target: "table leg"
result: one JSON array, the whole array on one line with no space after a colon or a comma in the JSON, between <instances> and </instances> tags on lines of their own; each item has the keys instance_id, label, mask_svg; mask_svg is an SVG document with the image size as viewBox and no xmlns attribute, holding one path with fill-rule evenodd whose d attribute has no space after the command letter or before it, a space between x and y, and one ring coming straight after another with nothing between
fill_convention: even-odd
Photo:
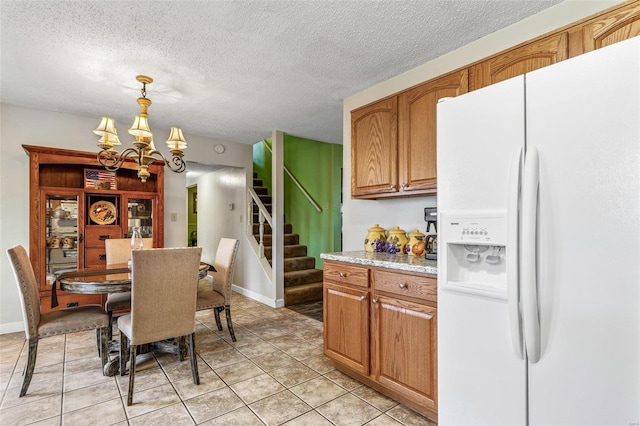
<instances>
[{"instance_id":1,"label":"table leg","mask_svg":"<svg viewBox=\"0 0 640 426\"><path fill-rule=\"evenodd\" d=\"M104 365L103 372L105 376L107 376L111 377L117 375L119 372L119 356L117 356L112 359L106 364Z\"/></svg>"}]
</instances>

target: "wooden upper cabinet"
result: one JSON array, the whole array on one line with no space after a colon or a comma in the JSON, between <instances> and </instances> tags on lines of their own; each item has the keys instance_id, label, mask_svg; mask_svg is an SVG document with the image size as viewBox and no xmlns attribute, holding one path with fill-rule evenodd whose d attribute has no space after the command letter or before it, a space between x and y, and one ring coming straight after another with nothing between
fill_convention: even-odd
<instances>
[{"instance_id":1,"label":"wooden upper cabinet","mask_svg":"<svg viewBox=\"0 0 640 426\"><path fill-rule=\"evenodd\" d=\"M577 34L578 39L574 42L572 40L572 47L577 45L576 54L588 52L603 47L640 35L640 1L626 2L623 7L619 8L585 23Z\"/></svg>"},{"instance_id":2,"label":"wooden upper cabinet","mask_svg":"<svg viewBox=\"0 0 640 426\"><path fill-rule=\"evenodd\" d=\"M352 197L367 196L388 193L394 193L398 191L397 178L397 95L355 110L351 114L351 124L352 138L351 155L352 176L351 180Z\"/></svg>"},{"instance_id":3,"label":"wooden upper cabinet","mask_svg":"<svg viewBox=\"0 0 640 426\"><path fill-rule=\"evenodd\" d=\"M474 74L473 89L477 89L483 87L554 64L568 58L568 32L562 32L508 51L484 61L476 65Z\"/></svg>"},{"instance_id":4,"label":"wooden upper cabinet","mask_svg":"<svg viewBox=\"0 0 640 426\"><path fill-rule=\"evenodd\" d=\"M428 193L434 193L436 188L436 111L438 100L445 97L453 97L468 92L468 71L464 69L444 76L420 85L400 94L398 107L399 111L398 121L399 171L400 192L404 195L414 195Z\"/></svg>"}]
</instances>

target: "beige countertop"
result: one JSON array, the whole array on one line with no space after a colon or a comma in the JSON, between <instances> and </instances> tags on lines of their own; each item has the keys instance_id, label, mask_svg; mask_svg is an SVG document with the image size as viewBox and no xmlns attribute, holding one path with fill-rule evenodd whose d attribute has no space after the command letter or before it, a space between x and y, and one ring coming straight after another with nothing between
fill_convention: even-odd
<instances>
[{"instance_id":1,"label":"beige countertop","mask_svg":"<svg viewBox=\"0 0 640 426\"><path fill-rule=\"evenodd\" d=\"M401 271L422 273L434 275L437 275L437 260L428 260L421 256L414 256L383 253L374 253L363 251L349 251L345 252L322 253L321 258L325 260L330 260L382 268L393 269Z\"/></svg>"}]
</instances>

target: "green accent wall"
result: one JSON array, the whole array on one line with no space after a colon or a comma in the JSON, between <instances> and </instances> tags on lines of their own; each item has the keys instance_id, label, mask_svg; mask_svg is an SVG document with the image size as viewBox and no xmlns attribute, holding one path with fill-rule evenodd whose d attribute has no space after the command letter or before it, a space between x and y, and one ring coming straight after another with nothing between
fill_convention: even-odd
<instances>
[{"instance_id":1,"label":"green accent wall","mask_svg":"<svg viewBox=\"0 0 640 426\"><path fill-rule=\"evenodd\" d=\"M284 164L322 209L319 213L285 172L284 207L286 222L292 224L294 233L299 234L301 245L306 245L308 254L316 259L316 268L321 269L323 264L319 254L327 252L341 251L341 201L343 146L294 136L285 134L283 144ZM271 184L271 154L261 142L254 145L254 170L272 195ZM267 138L266 143L271 144L271 140Z\"/></svg>"},{"instance_id":2,"label":"green accent wall","mask_svg":"<svg viewBox=\"0 0 640 426\"><path fill-rule=\"evenodd\" d=\"M188 209L187 213L188 217L188 228L186 240L187 242L187 246L192 246L191 235L191 231L197 231L197 213L195 212L194 205L195 197L197 194L197 186L193 186L188 188Z\"/></svg>"}]
</instances>

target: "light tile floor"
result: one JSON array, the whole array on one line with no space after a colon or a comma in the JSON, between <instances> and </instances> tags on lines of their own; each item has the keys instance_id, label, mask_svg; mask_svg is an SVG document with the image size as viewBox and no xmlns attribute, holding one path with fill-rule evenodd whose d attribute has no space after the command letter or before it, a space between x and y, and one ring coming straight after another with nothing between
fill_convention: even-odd
<instances>
[{"instance_id":1,"label":"light tile floor","mask_svg":"<svg viewBox=\"0 0 640 426\"><path fill-rule=\"evenodd\" d=\"M196 344L201 385L193 384L188 360L180 363L175 355L156 352L138 356L133 406L126 407L128 376L104 377L101 373L95 343L95 332L86 332L48 338L40 341L35 372L27 396L18 399L27 352L23 332L0 335L0 388L3 392L0 407L0 425L194 425L387 425L436 425L427 419L334 369L323 353L323 323L289 309L273 309L234 293L232 303L232 315L237 342L231 342L223 316L224 331L217 331L212 311L197 312Z\"/></svg>"}]
</instances>

